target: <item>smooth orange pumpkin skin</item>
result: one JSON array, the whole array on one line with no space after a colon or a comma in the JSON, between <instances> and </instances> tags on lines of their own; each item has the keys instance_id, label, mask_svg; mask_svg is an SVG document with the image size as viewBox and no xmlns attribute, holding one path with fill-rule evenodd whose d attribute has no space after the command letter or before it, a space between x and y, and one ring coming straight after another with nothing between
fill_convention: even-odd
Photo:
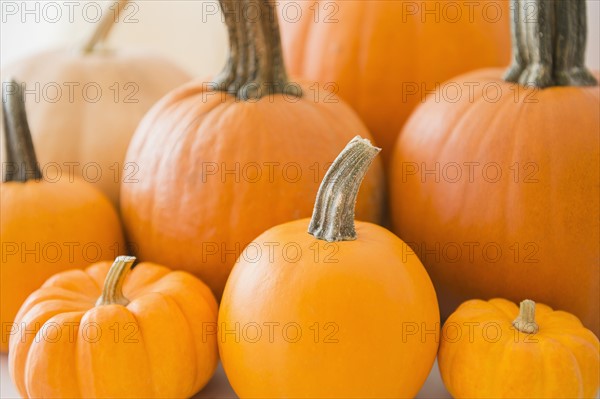
<instances>
[{"instance_id":1,"label":"smooth orange pumpkin skin","mask_svg":"<svg viewBox=\"0 0 600 399\"><path fill-rule=\"evenodd\" d=\"M208 284L219 299L231 269L244 247L265 230L283 222L310 216L320 181L339 150L355 135L370 137L365 127L355 114L341 101L332 103L325 101L325 94L316 101L305 86L305 96L292 102L281 95L266 97L257 102L244 102L224 93L207 92L202 82L188 84L170 94L152 109L139 126L125 159L139 166L138 183L122 185L121 210L128 237L140 259L157 261L167 266L192 272ZM381 220L384 182L381 163L375 162L365 180L358 199L357 217L376 222ZM239 171L223 175L224 170L235 171ZM257 172L257 164L261 171L260 178Z\"/></svg>"},{"instance_id":2,"label":"smooth orange pumpkin skin","mask_svg":"<svg viewBox=\"0 0 600 399\"><path fill-rule=\"evenodd\" d=\"M284 0L280 6L282 38L285 58L290 73L317 82L321 90L332 89L332 83L338 88L337 94L355 109L371 131L377 144L383 148L382 157L389 162L394 143L402 127L416 106L423 101L428 91L435 91L435 86L454 76L477 68L507 65L510 56L509 9L507 1L464 2L434 1L417 2L378 0L303 1ZM460 7L461 18L456 19L456 6ZM439 12L426 15L426 10L435 10L437 6ZM301 10L301 18L296 17L296 8ZM500 13L496 22L496 11Z\"/></svg>"},{"instance_id":3,"label":"smooth orange pumpkin skin","mask_svg":"<svg viewBox=\"0 0 600 399\"><path fill-rule=\"evenodd\" d=\"M134 181L136 177L136 165L124 165L123 161L130 140L141 119L150 108L169 91L190 80L190 76L176 65L161 57L143 51L98 50L86 55L73 50L61 49L33 55L3 68L2 75L12 77L27 84L27 90L33 92L25 96L28 119L40 164L53 170L56 165L60 166L63 176L75 175L95 185L105 193L114 204L118 206L120 183ZM57 85L61 90L62 96L56 101ZM99 97L95 99L97 87L101 90ZM33 93L38 93L38 100Z\"/></svg>"},{"instance_id":4,"label":"smooth orange pumpkin skin","mask_svg":"<svg viewBox=\"0 0 600 399\"><path fill-rule=\"evenodd\" d=\"M536 303L536 321L540 330L534 335L524 334L512 327L512 323L519 313L519 307L513 302L497 298L489 301L471 300L464 303L450 316L444 325L438 358L439 369L445 385L454 398L595 398L600 386L600 347L598 339L590 330L586 329L576 317L564 311L555 311L547 305Z\"/></svg>"},{"instance_id":5,"label":"smooth orange pumpkin skin","mask_svg":"<svg viewBox=\"0 0 600 399\"><path fill-rule=\"evenodd\" d=\"M17 323L24 323L29 330L36 331L38 338L32 333L10 340L9 365L11 376L20 394L25 398L45 397L66 398L96 397L101 398L145 398L190 397L204 386L213 374L218 362L216 335L207 333L216 327L217 304L209 288L199 280L184 272L173 272L165 267L150 263L139 263L126 278L122 293L131 301L126 307L119 305L95 306L111 263L103 262L91 266L84 270L71 270L55 275L27 299L17 317ZM57 331L59 325L61 329L60 340ZM95 334L98 330L101 334L98 339Z\"/></svg>"},{"instance_id":6,"label":"smooth orange pumpkin skin","mask_svg":"<svg viewBox=\"0 0 600 399\"><path fill-rule=\"evenodd\" d=\"M125 251L125 244L117 212L107 198L93 186L79 179L75 179L71 183L67 178L56 182L45 181L11 182L0 184L0 240L2 247L2 256L0 270L0 318L2 325L1 349L4 353L7 349L13 321L20 307L30 294L37 289L53 274L72 268L83 268L92 261L112 259L118 254Z\"/></svg>"},{"instance_id":7,"label":"smooth orange pumpkin skin","mask_svg":"<svg viewBox=\"0 0 600 399\"><path fill-rule=\"evenodd\" d=\"M233 388L240 397L249 398L309 397L330 398L383 398L414 397L429 374L437 352L440 325L436 295L429 277L417 257L400 239L382 227L364 222L356 222L357 241L333 243L318 240L307 233L309 220L303 219L274 227L253 241L237 262L226 285L219 312L219 348L224 369ZM252 342L256 332L252 325L260 325L263 335L258 342ZM297 323L302 336L294 343L298 329L284 327L289 323ZM234 333L235 324L239 323L238 343ZM269 323L280 323L273 326L273 334L269 333Z\"/></svg>"},{"instance_id":8,"label":"smooth orange pumpkin skin","mask_svg":"<svg viewBox=\"0 0 600 399\"><path fill-rule=\"evenodd\" d=\"M431 99L417 110L402 132L395 149L390 177L391 211L395 233L408 242L417 244L414 248L427 268L440 298L442 316L446 317L463 301L472 298L503 297L515 301L528 297L574 314L595 333L599 333L600 293L599 225L600 213L599 171L600 87L576 88L551 88L540 91L507 84L501 78L503 70L492 69L477 71L452 80L464 89L465 82L479 83L472 102L466 89L456 103ZM480 89L491 84L490 99L496 91L502 93L497 102L486 101ZM424 176L420 171L434 169L437 163L439 172L438 183L435 173ZM457 181L456 167L447 168L453 163L459 164L463 176ZM418 165L419 173L410 176L408 169ZM478 162L479 166L470 172L467 162ZM453 252L457 245L463 251L444 253L445 248ZM496 170L503 172L497 183ZM496 248L500 248L501 256L497 258ZM488 254L482 253L487 244Z\"/></svg>"}]
</instances>

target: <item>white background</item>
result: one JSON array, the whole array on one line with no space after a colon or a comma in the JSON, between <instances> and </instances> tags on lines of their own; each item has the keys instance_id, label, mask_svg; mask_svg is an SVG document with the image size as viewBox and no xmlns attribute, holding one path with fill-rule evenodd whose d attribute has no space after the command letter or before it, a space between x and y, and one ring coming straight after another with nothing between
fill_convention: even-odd
<instances>
[{"instance_id":1,"label":"white background","mask_svg":"<svg viewBox=\"0 0 600 399\"><path fill-rule=\"evenodd\" d=\"M210 77L221 69L227 53L227 44L226 31L219 15L210 13L217 4L215 0L137 0L137 11L132 8L127 12L134 13L138 23L121 23L116 26L109 40L110 44L116 47L145 47L165 55L186 68L194 77ZM73 15L74 22L69 21L69 7L60 7L62 17L53 24L43 17L45 13L49 19L54 19L55 12L51 6L42 7L48 1L29 1L25 3L39 3L40 22L36 23L33 15L10 15L3 13L9 3L23 3L19 1L2 0L3 16L1 42L1 66L33 52L50 47L65 46L74 46L85 39L93 27L92 23L86 21L83 16L83 6L88 0L73 1L82 5L74 8ZM587 63L590 68L598 69L600 64L599 41L600 0L588 0L588 40ZM94 0L95 3L106 6L107 2ZM88 12L93 19L93 9L89 8Z\"/></svg>"}]
</instances>

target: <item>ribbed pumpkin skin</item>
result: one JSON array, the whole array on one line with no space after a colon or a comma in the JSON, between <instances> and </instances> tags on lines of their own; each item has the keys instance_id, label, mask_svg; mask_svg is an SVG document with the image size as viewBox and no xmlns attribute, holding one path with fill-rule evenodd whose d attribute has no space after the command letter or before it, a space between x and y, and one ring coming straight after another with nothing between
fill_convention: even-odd
<instances>
[{"instance_id":1,"label":"ribbed pumpkin skin","mask_svg":"<svg viewBox=\"0 0 600 399\"><path fill-rule=\"evenodd\" d=\"M192 83L173 92L153 108L139 126L125 159L139 166L139 183L122 185L121 209L129 240L133 241L136 254L141 260L154 260L162 264L194 273L209 285L217 297L221 295L227 276L244 247L265 230L283 222L310 216L319 184L328 166L350 139L357 135L369 138L369 133L355 114L343 102L327 103L322 96L316 103L305 87L305 96L293 103L279 95L264 98L257 102L242 102L226 94L204 92L202 83ZM382 215L383 181L381 163L375 163L367 176L360 192L357 207L357 219L379 221ZM237 164L238 171L222 176L223 170L235 171Z\"/></svg>"},{"instance_id":2,"label":"ribbed pumpkin skin","mask_svg":"<svg viewBox=\"0 0 600 399\"><path fill-rule=\"evenodd\" d=\"M590 330L586 329L576 317L564 311L555 311L543 304L536 304L536 321L540 330L534 335L524 334L512 327L512 322L519 313L518 305L503 299L493 299L489 301L473 300L465 302L448 319L444 325L438 358L438 363L444 384L454 398L594 398L600 386L599 375L599 356L600 346L597 338Z\"/></svg>"},{"instance_id":3,"label":"ribbed pumpkin skin","mask_svg":"<svg viewBox=\"0 0 600 399\"><path fill-rule=\"evenodd\" d=\"M217 343L214 335L203 336L208 324L215 325L217 314L217 304L209 289L202 282L183 272L172 272L164 267L148 263L138 264L125 281L123 293L131 302L125 307L118 305L93 306L99 297L110 263L98 263L84 270L71 270L53 276L24 303L17 318L18 323L26 323L29 330L37 330L39 339L32 333L10 341L9 366L12 378L20 394L25 398L49 397L60 398L131 398L152 398L189 397L201 389L212 376L218 361ZM59 325L61 329L60 339L56 338Z\"/></svg>"},{"instance_id":4,"label":"ribbed pumpkin skin","mask_svg":"<svg viewBox=\"0 0 600 399\"><path fill-rule=\"evenodd\" d=\"M483 298L502 297L515 301L528 297L574 314L596 334L599 330L600 239L599 234L599 169L600 91L599 87L579 88L553 88L535 91L519 87L518 102L514 98L517 87L502 82L502 70L491 69L474 72L452 80L463 87L466 82L479 83L479 88L491 83L501 88L502 97L495 103L485 100L481 90L475 90L472 102L467 92L455 103L431 99L417 110L404 129L396 146L390 175L391 207L394 231L408 243L417 243L416 251L429 271L439 296L443 318L447 317L462 301L475 297ZM435 173L421 174L425 169L434 170L438 163L438 183ZM415 176L408 173L415 164L420 170ZM454 163L459 165L462 176L458 180ZM496 177L499 169L503 176Z\"/></svg>"},{"instance_id":5,"label":"ribbed pumpkin skin","mask_svg":"<svg viewBox=\"0 0 600 399\"><path fill-rule=\"evenodd\" d=\"M233 389L242 398L394 398L415 397L432 367L438 349L439 313L435 291L420 261L400 239L382 227L364 222L356 222L357 240L329 243L317 239L308 233L309 219L304 219L279 225L265 232L249 246L236 264L227 283L219 311L220 338L218 342L223 365ZM262 335L255 341L257 326L261 329ZM291 246L289 252L282 250L286 245ZM235 336L236 323L240 332Z\"/></svg>"},{"instance_id":6,"label":"ribbed pumpkin skin","mask_svg":"<svg viewBox=\"0 0 600 399\"><path fill-rule=\"evenodd\" d=\"M145 113L169 91L191 79L188 74L175 65L164 59L144 52L98 51L85 55L75 51L57 50L34 55L3 68L2 76L11 76L27 84L27 90L38 92L39 100L32 94L27 94L25 98L29 122L35 146L38 150L38 159L42 167L52 164L61 167L63 176L73 174L94 184L105 193L114 204L118 205L120 182L136 179L136 165L124 165L123 160L131 137ZM61 89L62 97L55 99L57 85ZM98 100L96 86L101 89ZM70 89L68 84L77 85ZM37 82L40 89L34 89ZM54 174L54 165L51 169Z\"/></svg>"},{"instance_id":7,"label":"ribbed pumpkin skin","mask_svg":"<svg viewBox=\"0 0 600 399\"><path fill-rule=\"evenodd\" d=\"M113 259L116 253L125 251L125 244L117 212L105 196L92 186L79 179L75 179L72 183L64 179L58 182L43 182L29 181L25 183L11 182L0 184L0 240L2 244L2 261L0 269L0 317L3 329L0 349L5 352L8 348L9 328L22 304L32 292L39 288L53 274L77 267L82 268L91 261Z\"/></svg>"},{"instance_id":8,"label":"ribbed pumpkin skin","mask_svg":"<svg viewBox=\"0 0 600 399\"><path fill-rule=\"evenodd\" d=\"M303 1L284 0L280 6L282 38L286 63L291 74L319 82L320 90L327 90L326 83L335 82L340 90L336 93L355 109L371 131L378 145L384 149L381 156L389 162L394 143L402 127L415 107L423 101L427 90L435 91L435 85L457 75L477 68L500 66L508 63L510 54L508 1L459 2L434 1L416 2L379 0ZM301 9L302 17L297 18L295 9ZM426 14L426 10L435 10L437 6L440 11ZM501 13L496 22L495 10ZM457 10L460 6L460 18Z\"/></svg>"}]
</instances>

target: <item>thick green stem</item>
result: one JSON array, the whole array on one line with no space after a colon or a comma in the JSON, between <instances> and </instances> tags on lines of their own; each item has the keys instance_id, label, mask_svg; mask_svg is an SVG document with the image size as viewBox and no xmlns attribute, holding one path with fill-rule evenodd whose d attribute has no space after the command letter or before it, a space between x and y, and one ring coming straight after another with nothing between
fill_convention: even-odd
<instances>
[{"instance_id":1,"label":"thick green stem","mask_svg":"<svg viewBox=\"0 0 600 399\"><path fill-rule=\"evenodd\" d=\"M505 81L541 88L556 86L597 86L596 78L585 68L585 53L587 37L587 21L585 0L561 0L557 1L539 0L511 0L511 20L513 51L513 61L505 76Z\"/></svg>"},{"instance_id":2,"label":"thick green stem","mask_svg":"<svg viewBox=\"0 0 600 399\"><path fill-rule=\"evenodd\" d=\"M261 98L268 95L283 94L300 97L302 93L300 85L289 82L284 63L276 7L275 3L269 0L220 0L221 9L223 13L229 36L229 55L225 68L214 81L214 85L217 90L229 92L244 100Z\"/></svg>"},{"instance_id":3,"label":"thick green stem","mask_svg":"<svg viewBox=\"0 0 600 399\"><path fill-rule=\"evenodd\" d=\"M99 44L105 41L112 29L115 23L119 18L123 9L124 9L128 2L128 0L117 0L116 5L112 4L106 9L105 9L101 19L96 28L86 42L82 49L83 52L87 54L92 53Z\"/></svg>"},{"instance_id":4,"label":"thick green stem","mask_svg":"<svg viewBox=\"0 0 600 399\"><path fill-rule=\"evenodd\" d=\"M136 258L131 256L118 256L115 260L108 272L107 276L105 280L102 294L96 302L96 306L116 304L125 306L130 302L124 295L122 289L125 279L135 262Z\"/></svg>"},{"instance_id":5,"label":"thick green stem","mask_svg":"<svg viewBox=\"0 0 600 399\"><path fill-rule=\"evenodd\" d=\"M354 223L354 217L356 200L362 181L372 162L381 149L374 147L369 140L356 136L344 149L335 160L327 172L320 186L315 203L314 209L308 232L316 238L330 242L356 240L356 233Z\"/></svg>"},{"instance_id":6,"label":"thick green stem","mask_svg":"<svg viewBox=\"0 0 600 399\"><path fill-rule=\"evenodd\" d=\"M534 334L538 332L539 328L535 321L535 302L531 300L525 300L520 303L520 312L517 318L512 323L515 328L521 332L528 334Z\"/></svg>"},{"instance_id":7,"label":"thick green stem","mask_svg":"<svg viewBox=\"0 0 600 399\"><path fill-rule=\"evenodd\" d=\"M42 178L42 174L38 164L29 126L28 124L22 85L14 80L3 83L3 113L4 133L6 153L5 173L3 177L3 182L26 182L31 179L38 180Z\"/></svg>"}]
</instances>

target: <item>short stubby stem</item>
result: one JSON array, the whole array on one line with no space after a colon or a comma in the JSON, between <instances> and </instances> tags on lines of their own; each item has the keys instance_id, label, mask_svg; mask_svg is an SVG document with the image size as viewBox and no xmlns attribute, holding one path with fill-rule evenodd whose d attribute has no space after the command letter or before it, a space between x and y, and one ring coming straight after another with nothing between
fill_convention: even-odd
<instances>
[{"instance_id":1,"label":"short stubby stem","mask_svg":"<svg viewBox=\"0 0 600 399\"><path fill-rule=\"evenodd\" d=\"M520 303L520 311L518 316L512 323L515 328L521 332L528 334L534 334L539 331L539 327L536 323L535 318L535 302L527 299Z\"/></svg>"},{"instance_id":2,"label":"short stubby stem","mask_svg":"<svg viewBox=\"0 0 600 399\"><path fill-rule=\"evenodd\" d=\"M126 277L131 270L135 262L136 258L132 256L120 256L117 257L109 270L105 280L103 290L101 295L97 301L95 306L99 306L115 304L125 306L130 303L123 293L123 285Z\"/></svg>"}]
</instances>

